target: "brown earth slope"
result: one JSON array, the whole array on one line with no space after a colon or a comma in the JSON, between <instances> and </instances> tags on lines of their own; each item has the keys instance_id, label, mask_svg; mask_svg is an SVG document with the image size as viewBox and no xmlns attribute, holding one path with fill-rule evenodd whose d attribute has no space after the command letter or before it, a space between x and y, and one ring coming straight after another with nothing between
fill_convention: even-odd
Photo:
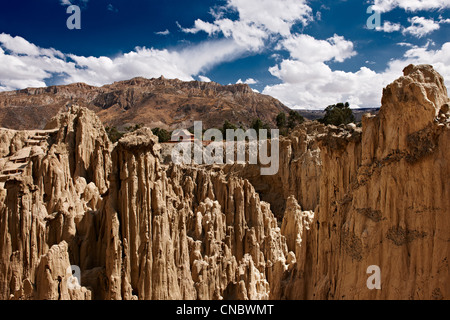
<instances>
[{"instance_id":1,"label":"brown earth slope","mask_svg":"<svg viewBox=\"0 0 450 320\"><path fill-rule=\"evenodd\" d=\"M289 112L289 109L276 99L254 92L247 84L240 84L224 86L213 82L207 83L195 81L185 82L178 80L169 80L162 78L156 79L135 78L127 81L122 81L100 87L94 87L81 83L43 88L31 88L15 91L0 93L0 127L19 130L42 129L49 120L61 109L72 103L88 108L96 112L102 122L109 126L115 126L119 128L140 124L150 127L159 127L167 129L184 128L190 128L194 121L203 121L204 128L221 127L226 119L235 124L249 126L253 120L257 118L274 125L273 119L281 111Z\"/></svg>"}]
</instances>

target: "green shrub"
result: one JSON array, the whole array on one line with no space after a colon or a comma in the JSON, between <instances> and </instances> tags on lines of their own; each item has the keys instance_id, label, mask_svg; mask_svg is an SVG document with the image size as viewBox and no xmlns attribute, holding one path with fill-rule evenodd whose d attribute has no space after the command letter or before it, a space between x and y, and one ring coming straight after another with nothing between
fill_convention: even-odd
<instances>
[{"instance_id":1,"label":"green shrub","mask_svg":"<svg viewBox=\"0 0 450 320\"><path fill-rule=\"evenodd\" d=\"M171 140L171 133L164 129L159 128L156 128L152 129L153 134L157 136L159 138L159 142L162 143L167 142Z\"/></svg>"},{"instance_id":2,"label":"green shrub","mask_svg":"<svg viewBox=\"0 0 450 320\"><path fill-rule=\"evenodd\" d=\"M222 132L225 134L226 134L226 130L236 130L237 128L237 126L236 126L228 121L229 120L225 120L225 121L222 128Z\"/></svg>"},{"instance_id":3,"label":"green shrub","mask_svg":"<svg viewBox=\"0 0 450 320\"><path fill-rule=\"evenodd\" d=\"M275 121L277 126L280 130L286 127L287 123L286 114L283 112L281 112L276 116Z\"/></svg>"},{"instance_id":4,"label":"green shrub","mask_svg":"<svg viewBox=\"0 0 450 320\"><path fill-rule=\"evenodd\" d=\"M266 123L265 123L260 119L256 119L252 122L251 129L257 130L256 131L259 138L259 131L264 129L268 130L268 134L267 135L269 139L270 137L270 126Z\"/></svg>"},{"instance_id":5,"label":"green shrub","mask_svg":"<svg viewBox=\"0 0 450 320\"><path fill-rule=\"evenodd\" d=\"M303 116L300 115L297 111L293 110L292 109L289 113L288 122L287 120L287 125L289 129L293 129L298 125L302 124L305 120Z\"/></svg>"},{"instance_id":6,"label":"green shrub","mask_svg":"<svg viewBox=\"0 0 450 320\"><path fill-rule=\"evenodd\" d=\"M117 130L118 129L114 126L110 127L108 125L105 129L109 139L114 143L121 139L123 137L124 133Z\"/></svg>"},{"instance_id":7,"label":"green shrub","mask_svg":"<svg viewBox=\"0 0 450 320\"><path fill-rule=\"evenodd\" d=\"M325 114L324 118L323 118L318 121L327 125L333 125L338 126L342 124L347 124L355 122L355 118L351 109L348 102L344 103L339 103L334 105L328 106L325 110Z\"/></svg>"}]
</instances>

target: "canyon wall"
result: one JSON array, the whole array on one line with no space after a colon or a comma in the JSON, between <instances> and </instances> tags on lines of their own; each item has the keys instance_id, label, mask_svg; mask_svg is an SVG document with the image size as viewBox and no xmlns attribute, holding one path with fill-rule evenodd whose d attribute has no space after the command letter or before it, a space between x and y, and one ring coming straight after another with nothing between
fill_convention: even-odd
<instances>
[{"instance_id":1,"label":"canyon wall","mask_svg":"<svg viewBox=\"0 0 450 320\"><path fill-rule=\"evenodd\" d=\"M448 299L450 295L448 262L450 225L449 219L450 123L449 101L442 77L429 66L407 66L403 76L385 89L380 114L364 116L362 129L352 125L337 127L308 122L280 141L280 170L275 176L260 176L258 165L178 166L162 161L161 146L149 128L143 128L126 135L114 145L109 141L102 124L93 111L75 106L63 110L40 131L0 130L0 299L360 299ZM381 290L369 290L366 284L368 266L381 267ZM71 269L81 271L80 282Z\"/></svg>"},{"instance_id":2,"label":"canyon wall","mask_svg":"<svg viewBox=\"0 0 450 320\"><path fill-rule=\"evenodd\" d=\"M320 203L311 228L305 231L302 240L302 254L296 258L300 262L296 267L286 291L286 297L293 299L448 299L450 294L450 275L448 262L450 250L450 186L448 182L450 167L450 124L449 101L442 77L429 66L411 66L404 69L404 76L394 82L384 90L381 110L378 116L367 115L363 120L363 133L331 130L318 138L320 144L323 170L320 189ZM368 290L366 282L371 274L366 272L369 266L378 266L381 271L381 290Z\"/></svg>"}]
</instances>

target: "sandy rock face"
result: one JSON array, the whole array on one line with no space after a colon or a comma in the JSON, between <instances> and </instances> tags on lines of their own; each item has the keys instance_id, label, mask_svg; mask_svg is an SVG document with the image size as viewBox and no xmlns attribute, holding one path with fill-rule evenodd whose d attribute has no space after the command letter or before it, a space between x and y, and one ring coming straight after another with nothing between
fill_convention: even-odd
<instances>
[{"instance_id":1,"label":"sandy rock face","mask_svg":"<svg viewBox=\"0 0 450 320\"><path fill-rule=\"evenodd\" d=\"M114 286L110 287L109 297L116 299L224 299L228 298L245 299L268 299L270 294L269 280L272 268L265 265L283 259L287 252L285 244L276 225L276 221L267 204L260 202L259 197L248 182L235 178L227 181L222 173L213 173L200 168L161 167L158 143L150 130L143 129L133 135L126 136L120 140L113 154L113 175L106 213L120 225L112 236L116 241L110 249L112 253L107 258L107 275ZM116 256L123 256L122 269L117 266Z\"/></svg>"},{"instance_id":2,"label":"sandy rock face","mask_svg":"<svg viewBox=\"0 0 450 320\"><path fill-rule=\"evenodd\" d=\"M260 175L260 165L229 165L224 167L223 171L227 173L247 180L254 186L256 191L260 194L261 199L271 204L271 209L281 222L287 204L287 200L290 196L294 196L301 206L306 210L315 210L319 203L320 185L320 179L322 167L321 151L317 142L317 135L322 134L326 131L326 127L316 122L307 122L299 127L287 137L280 137L279 170L275 175Z\"/></svg>"},{"instance_id":3,"label":"sandy rock face","mask_svg":"<svg viewBox=\"0 0 450 320\"><path fill-rule=\"evenodd\" d=\"M93 153L98 152L109 156L108 140L103 144L98 142L98 138L103 132L96 133L94 128L98 120L79 108L72 108L69 112L58 114L56 118L72 117L72 121L68 121L58 130L32 132L35 139L26 143L39 143L39 146L31 146L27 152L16 160L13 151L8 152L6 160L10 164L17 160L22 169L18 173L2 175L7 179L0 190L0 224L1 228L0 251L2 258L0 264L0 298L5 299L13 298L22 299L85 299L91 297L90 291L80 287L79 291L67 290L59 284L65 277L67 267L78 265L86 270L97 264L103 257L97 250L97 236L94 230L96 217L102 204L98 186L105 188L107 181L100 177L107 176L97 168L103 168L107 158L90 155L84 157L70 148L76 143L76 132L82 129L73 124L83 122L84 128L91 128L91 133L85 132L82 141L86 149L97 144L97 148L90 149ZM82 145L78 150L84 150ZM78 120L84 117L83 121Z\"/></svg>"},{"instance_id":4,"label":"sandy rock face","mask_svg":"<svg viewBox=\"0 0 450 320\"><path fill-rule=\"evenodd\" d=\"M430 66L407 66L403 76L385 89L380 115L364 117L362 129L352 125L337 127L306 123L280 142L280 171L274 176L259 176L259 165L179 166L162 162L161 146L149 128L143 128L126 135L114 145L109 141L102 124L94 113L85 108L72 106L52 119L43 132L0 130L0 299L383 299L448 299L450 295L448 266L450 223L448 218L450 193L448 179L450 172L450 104L441 76ZM381 272L381 290L367 288L368 269L376 265ZM71 274L73 265L80 269L80 282Z\"/></svg>"},{"instance_id":5,"label":"sandy rock face","mask_svg":"<svg viewBox=\"0 0 450 320\"><path fill-rule=\"evenodd\" d=\"M37 268L36 283L36 294L35 298L41 300L91 300L91 292L78 284L77 280L72 281L72 271L69 259L68 250L68 244L63 240L60 244L52 246L47 253L41 257L40 263Z\"/></svg>"},{"instance_id":6,"label":"sandy rock face","mask_svg":"<svg viewBox=\"0 0 450 320\"><path fill-rule=\"evenodd\" d=\"M287 289L289 298L328 299L448 299L450 274L448 265L450 224L448 219L450 190L447 182L450 170L449 153L450 132L448 118L440 119L436 118L449 102L441 76L435 72L431 66L408 66L405 70L405 75L385 89L382 107L378 116L364 118L362 136L353 132L330 133L320 138L322 164L326 171L321 177L320 203L313 228L304 235L302 242L306 252L296 260L306 261L306 265L300 264ZM366 284L368 277L367 270L372 264L381 268L381 290L369 290Z\"/></svg>"}]
</instances>

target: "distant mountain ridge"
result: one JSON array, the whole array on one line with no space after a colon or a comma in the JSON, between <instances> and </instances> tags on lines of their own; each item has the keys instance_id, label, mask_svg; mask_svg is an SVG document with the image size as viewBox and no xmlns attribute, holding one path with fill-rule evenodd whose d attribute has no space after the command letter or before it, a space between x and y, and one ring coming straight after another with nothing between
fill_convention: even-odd
<instances>
[{"instance_id":1,"label":"distant mountain ridge","mask_svg":"<svg viewBox=\"0 0 450 320\"><path fill-rule=\"evenodd\" d=\"M15 129L40 129L61 109L73 103L83 106L95 111L105 125L121 128L132 125L141 124L151 127L159 127L167 129L188 128L192 126L194 121L203 121L204 128L215 127L221 127L225 119L237 125L249 126L254 119L258 118L275 127L274 119L280 111L288 112L291 110L275 98L255 92L246 84L238 84L225 86L214 82L204 82L194 81L186 82L176 79L170 80L163 77L150 79L138 77L132 79L98 87L80 83L40 88L31 88L0 93L0 127Z\"/></svg>"},{"instance_id":2,"label":"distant mountain ridge","mask_svg":"<svg viewBox=\"0 0 450 320\"><path fill-rule=\"evenodd\" d=\"M325 115L325 111L323 110L315 110L299 109L295 109L295 111L296 111L305 118L311 120L317 120L324 117ZM367 113L370 113L374 115L378 114L380 108L361 108L357 109L352 109L352 111L354 115L357 122L361 121L363 115Z\"/></svg>"}]
</instances>

